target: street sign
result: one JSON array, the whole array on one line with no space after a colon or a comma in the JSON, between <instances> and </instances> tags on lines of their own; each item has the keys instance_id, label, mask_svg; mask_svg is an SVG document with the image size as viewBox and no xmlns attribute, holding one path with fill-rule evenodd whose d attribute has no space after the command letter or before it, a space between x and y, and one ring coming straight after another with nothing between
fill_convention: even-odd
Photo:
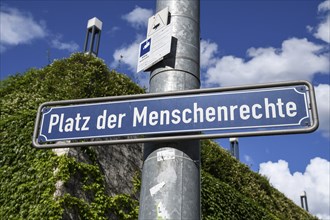
<instances>
[{"instance_id":1,"label":"street sign","mask_svg":"<svg viewBox=\"0 0 330 220\"><path fill-rule=\"evenodd\" d=\"M157 31L148 38L141 42L139 48L139 54L137 68L137 72L144 71L146 70L158 62L163 59L163 57L170 53L171 49L172 35L172 26L170 23L169 25L160 27Z\"/></svg>"},{"instance_id":2,"label":"street sign","mask_svg":"<svg viewBox=\"0 0 330 220\"><path fill-rule=\"evenodd\" d=\"M160 11L156 14L149 18L148 23L147 35L147 39L141 42L139 46L139 54L137 66L137 72L144 71L151 67L163 59L167 55L171 52L172 36L172 24L168 24L169 20L169 8L167 7Z\"/></svg>"},{"instance_id":3,"label":"street sign","mask_svg":"<svg viewBox=\"0 0 330 220\"><path fill-rule=\"evenodd\" d=\"M67 145L78 145L82 144L89 145L119 143L125 142L124 138L120 140L91 141L102 138L136 136L135 140L129 139L128 142L164 141L173 138L189 139L205 138L250 136L278 134L301 133L314 131L318 124L315 100L312 86L307 82L294 82L224 88L196 90L157 94L90 99L45 103L39 107L33 141L35 147L53 147L64 144L54 144L54 142L80 140L89 141L82 143L71 143ZM142 135L148 135L148 137L139 137Z\"/></svg>"}]
</instances>

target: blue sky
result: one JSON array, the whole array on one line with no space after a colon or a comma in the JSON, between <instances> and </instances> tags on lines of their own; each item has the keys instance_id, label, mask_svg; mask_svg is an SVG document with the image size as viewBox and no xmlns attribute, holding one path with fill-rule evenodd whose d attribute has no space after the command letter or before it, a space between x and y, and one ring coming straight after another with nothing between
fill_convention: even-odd
<instances>
[{"instance_id":1,"label":"blue sky","mask_svg":"<svg viewBox=\"0 0 330 220\"><path fill-rule=\"evenodd\" d=\"M300 205L300 192L306 190L311 212L324 219L330 219L329 206L330 165L329 116L330 89L329 46L330 1L307 0L303 1L267 1L235 0L229 1L201 0L201 75L203 87L215 87L294 80L309 80L315 87L320 119L320 126L317 132L309 134L240 138L239 140L241 161L249 165L255 171L267 176L272 184ZM99 56L108 66L128 75L142 86L148 86L148 73L136 73L138 45L146 36L147 19L155 13L155 1L73 1L7 1L1 0L0 61L1 81L11 74L22 73L32 67L41 68L53 60L68 57L71 53L82 51L86 33L87 21L96 15L103 23ZM218 142L225 148L229 149L229 139L219 139Z\"/></svg>"}]
</instances>

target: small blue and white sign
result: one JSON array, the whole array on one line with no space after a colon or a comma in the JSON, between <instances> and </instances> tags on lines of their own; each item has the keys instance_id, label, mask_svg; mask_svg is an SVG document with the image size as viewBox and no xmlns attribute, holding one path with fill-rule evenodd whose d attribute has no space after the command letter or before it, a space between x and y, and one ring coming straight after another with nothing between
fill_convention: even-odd
<instances>
[{"instance_id":1,"label":"small blue and white sign","mask_svg":"<svg viewBox=\"0 0 330 220\"><path fill-rule=\"evenodd\" d=\"M289 129L294 128L303 128L311 126L312 120L310 114L308 89L304 85L285 88L276 88L242 91L217 92L164 97L160 97L131 100L111 101L92 104L83 104L66 106L44 107L41 112L41 123L38 138L39 143L68 140L85 139L139 135L162 134L215 131L222 132L231 132L237 130L256 130L260 131L279 128Z\"/></svg>"},{"instance_id":2,"label":"small blue and white sign","mask_svg":"<svg viewBox=\"0 0 330 220\"><path fill-rule=\"evenodd\" d=\"M139 57L141 58L146 55L146 54L150 52L151 44L151 38L148 39L144 41L140 44L140 51L139 55L140 53Z\"/></svg>"}]
</instances>

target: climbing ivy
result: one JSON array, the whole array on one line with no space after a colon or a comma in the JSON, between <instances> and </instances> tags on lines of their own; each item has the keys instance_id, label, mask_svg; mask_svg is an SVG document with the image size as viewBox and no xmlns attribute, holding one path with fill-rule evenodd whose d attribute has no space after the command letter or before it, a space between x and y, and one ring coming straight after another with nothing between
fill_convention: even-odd
<instances>
[{"instance_id":1,"label":"climbing ivy","mask_svg":"<svg viewBox=\"0 0 330 220\"><path fill-rule=\"evenodd\" d=\"M253 172L245 165L240 163L225 150L219 147L216 143L209 140L202 141L201 157L203 170L202 175L202 208L205 219L227 219L229 215L231 219L239 219L243 216L249 219L318 219L312 216L296 205L277 190L271 186L269 182L265 177Z\"/></svg>"},{"instance_id":2,"label":"climbing ivy","mask_svg":"<svg viewBox=\"0 0 330 220\"><path fill-rule=\"evenodd\" d=\"M71 178L80 180L81 184L81 190L86 194L87 194L94 199L90 202L89 202L81 198L76 197L67 193L59 198L59 202L67 211L67 213L73 213L78 212L78 215L84 219L108 219L109 216L114 216L119 219L123 219L128 220L133 219L137 219L138 215L138 201L132 198L131 195L123 194L119 194L112 197L105 194L105 184L104 177L101 173L97 163L91 164L77 162L74 158L66 156L60 156L60 161L58 168L59 169L57 178L65 182L69 181ZM75 188L80 186L76 184Z\"/></svg>"},{"instance_id":3,"label":"climbing ivy","mask_svg":"<svg viewBox=\"0 0 330 220\"><path fill-rule=\"evenodd\" d=\"M144 93L142 89L135 84L126 76L109 70L102 60L93 57L77 53L68 58L56 61L41 69L31 69L22 74L16 74L0 82L0 178L0 219L62 219L66 209L74 209L79 210L82 219L104 219L109 215L119 219L137 219L137 201L132 199L130 195L117 195L113 197L106 195L104 189L104 179L96 163L96 154L88 148L82 149L89 157L93 164L80 163L66 156L57 156L50 150L38 150L31 147L31 139L38 106L42 103L48 101L122 95ZM68 185L73 175L80 175L82 179L82 190L93 195L93 201L89 203L68 193L60 197L53 196L56 191L55 185L59 180Z\"/></svg>"}]
</instances>

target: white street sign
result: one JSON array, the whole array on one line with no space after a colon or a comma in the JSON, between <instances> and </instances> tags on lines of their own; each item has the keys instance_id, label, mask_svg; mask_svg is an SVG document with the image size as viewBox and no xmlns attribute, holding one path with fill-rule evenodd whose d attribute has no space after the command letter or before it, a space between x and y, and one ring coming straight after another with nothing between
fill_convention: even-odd
<instances>
[{"instance_id":1,"label":"white street sign","mask_svg":"<svg viewBox=\"0 0 330 220\"><path fill-rule=\"evenodd\" d=\"M163 57L170 53L171 49L172 33L172 25L170 24L166 26L164 26L159 29L147 39L140 43L139 50L139 55L137 68L137 72L144 71L146 70L158 62L163 59Z\"/></svg>"}]
</instances>

